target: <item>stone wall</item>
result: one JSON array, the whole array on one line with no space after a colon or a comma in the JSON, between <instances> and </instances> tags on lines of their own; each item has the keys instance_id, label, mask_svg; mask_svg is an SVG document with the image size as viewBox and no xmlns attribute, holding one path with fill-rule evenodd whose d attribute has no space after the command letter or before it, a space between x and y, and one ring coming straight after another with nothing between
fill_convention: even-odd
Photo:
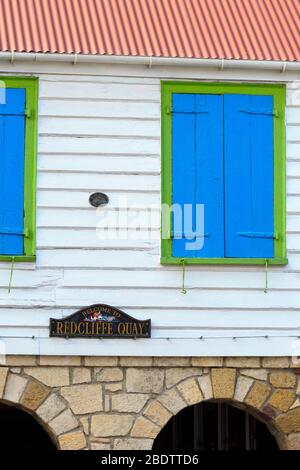
<instances>
[{"instance_id":1,"label":"stone wall","mask_svg":"<svg viewBox=\"0 0 300 470\"><path fill-rule=\"evenodd\" d=\"M31 413L46 429L60 449L95 449L100 450L151 449L154 439L170 418L184 408L205 400L232 401L265 422L282 449L300 449L300 363L288 357L242 358L126 357L60 357L8 356L0 368L0 400L13 403Z\"/></svg>"}]
</instances>

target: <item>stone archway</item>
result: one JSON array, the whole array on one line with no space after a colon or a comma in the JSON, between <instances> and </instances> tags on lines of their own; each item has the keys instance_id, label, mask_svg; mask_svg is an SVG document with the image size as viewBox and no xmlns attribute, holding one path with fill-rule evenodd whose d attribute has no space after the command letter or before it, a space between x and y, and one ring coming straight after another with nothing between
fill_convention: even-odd
<instances>
[{"instance_id":1,"label":"stone archway","mask_svg":"<svg viewBox=\"0 0 300 470\"><path fill-rule=\"evenodd\" d=\"M32 415L41 426L47 433L57 448L62 450L75 449L82 449L86 447L86 439L80 422L71 410L67 401L54 390L29 376L22 374L17 370L10 371L8 368L0 367L0 401L5 404L10 404Z\"/></svg>"},{"instance_id":2,"label":"stone archway","mask_svg":"<svg viewBox=\"0 0 300 470\"><path fill-rule=\"evenodd\" d=\"M182 409L195 404L210 400L233 402L267 424L268 428L275 438L280 449L294 449L295 438L297 441L297 426L293 427L293 423L298 420L300 407L292 409L290 405L284 413L274 405L278 406L278 390L281 394L282 388L277 389L265 379L260 380L254 377L240 375L235 368L218 368L210 370L205 374L180 381L157 397L149 401L141 416L136 419L130 434L130 439L143 438L148 438L147 448L151 449L155 438L171 418L181 411Z\"/></svg>"}]
</instances>

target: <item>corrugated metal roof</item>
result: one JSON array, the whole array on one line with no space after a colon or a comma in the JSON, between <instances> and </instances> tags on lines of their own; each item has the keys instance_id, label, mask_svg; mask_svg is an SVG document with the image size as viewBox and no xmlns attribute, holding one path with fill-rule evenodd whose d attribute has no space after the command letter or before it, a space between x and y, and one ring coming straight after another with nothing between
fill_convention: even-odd
<instances>
[{"instance_id":1,"label":"corrugated metal roof","mask_svg":"<svg viewBox=\"0 0 300 470\"><path fill-rule=\"evenodd\" d=\"M300 61L300 15L299 0L0 0L0 51L68 53L195 58Z\"/></svg>"}]
</instances>

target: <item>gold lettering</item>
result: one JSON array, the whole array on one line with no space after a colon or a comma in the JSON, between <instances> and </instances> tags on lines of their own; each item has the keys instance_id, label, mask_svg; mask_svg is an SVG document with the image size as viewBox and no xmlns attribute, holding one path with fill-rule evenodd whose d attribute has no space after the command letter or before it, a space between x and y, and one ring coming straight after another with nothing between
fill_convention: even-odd
<instances>
[{"instance_id":1,"label":"gold lettering","mask_svg":"<svg viewBox=\"0 0 300 470\"><path fill-rule=\"evenodd\" d=\"M100 334L100 330L99 332L101 325L100 321L99 323L98 321L96 324L96 335L99 335Z\"/></svg>"},{"instance_id":2,"label":"gold lettering","mask_svg":"<svg viewBox=\"0 0 300 470\"><path fill-rule=\"evenodd\" d=\"M80 322L78 325L78 332L80 335L84 335L85 323L86 322Z\"/></svg>"},{"instance_id":3,"label":"gold lettering","mask_svg":"<svg viewBox=\"0 0 300 470\"><path fill-rule=\"evenodd\" d=\"M143 335L143 330L144 324L140 323L138 323L138 324L140 331L140 335Z\"/></svg>"},{"instance_id":4,"label":"gold lettering","mask_svg":"<svg viewBox=\"0 0 300 470\"><path fill-rule=\"evenodd\" d=\"M77 333L77 324L75 322L71 322L70 325L70 334L73 335Z\"/></svg>"},{"instance_id":5,"label":"gold lettering","mask_svg":"<svg viewBox=\"0 0 300 470\"><path fill-rule=\"evenodd\" d=\"M107 333L108 335L112 335L113 331L112 324L110 323L108 323L108 329Z\"/></svg>"},{"instance_id":6,"label":"gold lettering","mask_svg":"<svg viewBox=\"0 0 300 470\"><path fill-rule=\"evenodd\" d=\"M65 328L65 332L64 330L65 335L68 335L70 332L70 322L65 322L64 324Z\"/></svg>"},{"instance_id":7,"label":"gold lettering","mask_svg":"<svg viewBox=\"0 0 300 470\"><path fill-rule=\"evenodd\" d=\"M125 324L123 323L119 323L118 326L117 331L118 329L118 334L120 335L124 335L125 333Z\"/></svg>"},{"instance_id":8,"label":"gold lettering","mask_svg":"<svg viewBox=\"0 0 300 470\"><path fill-rule=\"evenodd\" d=\"M63 326L63 323L60 321L58 321L57 324L57 334L61 335L63 334L62 330Z\"/></svg>"},{"instance_id":9,"label":"gold lettering","mask_svg":"<svg viewBox=\"0 0 300 470\"><path fill-rule=\"evenodd\" d=\"M138 331L137 324L133 324L132 327L132 334L136 336L138 333Z\"/></svg>"}]
</instances>

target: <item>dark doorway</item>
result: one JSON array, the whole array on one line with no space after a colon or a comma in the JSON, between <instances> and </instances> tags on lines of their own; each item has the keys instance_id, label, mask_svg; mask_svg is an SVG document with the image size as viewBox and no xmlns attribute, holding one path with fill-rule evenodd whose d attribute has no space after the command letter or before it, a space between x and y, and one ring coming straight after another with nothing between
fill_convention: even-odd
<instances>
[{"instance_id":1,"label":"dark doorway","mask_svg":"<svg viewBox=\"0 0 300 470\"><path fill-rule=\"evenodd\" d=\"M270 451L279 449L275 439L265 424L258 420L248 413L240 409L226 403L222 403L205 402L184 409L169 421L154 441L153 450L262 450Z\"/></svg>"},{"instance_id":2,"label":"dark doorway","mask_svg":"<svg viewBox=\"0 0 300 470\"><path fill-rule=\"evenodd\" d=\"M15 407L0 403L0 450L25 451L55 450L56 448L49 435L37 421L29 414Z\"/></svg>"}]
</instances>

